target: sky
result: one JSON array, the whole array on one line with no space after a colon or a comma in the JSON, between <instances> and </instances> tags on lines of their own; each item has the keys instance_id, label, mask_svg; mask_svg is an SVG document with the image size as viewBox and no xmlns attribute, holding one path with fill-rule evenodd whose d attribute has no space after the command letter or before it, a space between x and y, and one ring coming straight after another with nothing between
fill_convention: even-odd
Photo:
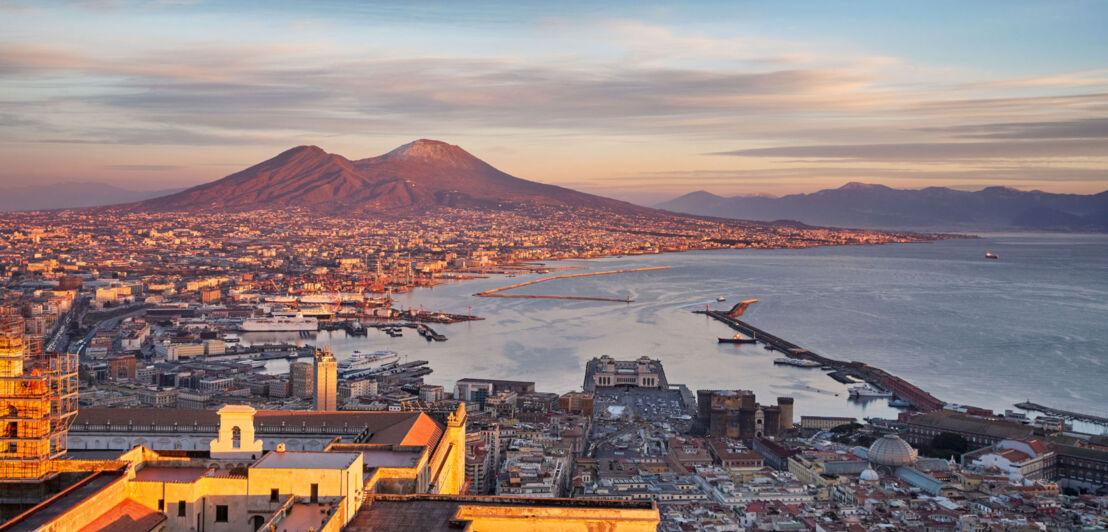
<instances>
[{"instance_id":1,"label":"sky","mask_svg":"<svg viewBox=\"0 0 1108 532\"><path fill-rule=\"evenodd\" d=\"M1108 191L1108 1L753 2L495 1L406 2L134 0L0 1L0 187L101 181L136 190L173 189L212 181L299 145L311 144L352 159L376 156L420 137L455 143L500 169L519 177L647 203L702 189L721 195L805 193L858 181L902 188L999 186L1071 193Z\"/></svg>"}]
</instances>

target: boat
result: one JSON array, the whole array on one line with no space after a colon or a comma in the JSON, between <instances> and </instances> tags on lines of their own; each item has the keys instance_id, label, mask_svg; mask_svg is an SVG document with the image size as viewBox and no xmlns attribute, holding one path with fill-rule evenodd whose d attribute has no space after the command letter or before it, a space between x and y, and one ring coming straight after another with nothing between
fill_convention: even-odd
<instances>
[{"instance_id":1,"label":"boat","mask_svg":"<svg viewBox=\"0 0 1108 532\"><path fill-rule=\"evenodd\" d=\"M893 398L888 401L888 406L896 408L904 408L913 407L912 403L909 402L902 399L897 398Z\"/></svg>"},{"instance_id":2,"label":"boat","mask_svg":"<svg viewBox=\"0 0 1108 532\"><path fill-rule=\"evenodd\" d=\"M727 299L723 296L720 296L716 298L716 301L721 302L727 301L725 300Z\"/></svg>"},{"instance_id":3,"label":"boat","mask_svg":"<svg viewBox=\"0 0 1108 532\"><path fill-rule=\"evenodd\" d=\"M318 320L314 317L305 317L299 314L294 316L287 316L263 318L251 318L244 320L240 327L243 332L281 332L318 331Z\"/></svg>"},{"instance_id":4,"label":"boat","mask_svg":"<svg viewBox=\"0 0 1108 532\"><path fill-rule=\"evenodd\" d=\"M355 352L351 358L342 361L338 363L337 368L339 375L345 378L349 378L372 373L394 366L399 360L400 356L396 352L390 351L379 351L372 353L365 353Z\"/></svg>"},{"instance_id":5,"label":"boat","mask_svg":"<svg viewBox=\"0 0 1108 532\"><path fill-rule=\"evenodd\" d=\"M733 337L729 338L725 337L718 337L718 342L721 343L746 344L752 344L756 343L756 340L752 338L746 338L742 336L737 332Z\"/></svg>"},{"instance_id":6,"label":"boat","mask_svg":"<svg viewBox=\"0 0 1108 532\"><path fill-rule=\"evenodd\" d=\"M1000 258L996 255L990 252L986 252L985 257L988 259L997 259Z\"/></svg>"},{"instance_id":7,"label":"boat","mask_svg":"<svg viewBox=\"0 0 1108 532\"><path fill-rule=\"evenodd\" d=\"M800 367L818 367L822 365L820 362L810 360L782 357L774 359L774 364L783 365L790 365Z\"/></svg>"},{"instance_id":8,"label":"boat","mask_svg":"<svg viewBox=\"0 0 1108 532\"><path fill-rule=\"evenodd\" d=\"M864 398L870 398L893 397L892 392L881 390L873 387L867 384L855 385L849 389L849 394L851 397Z\"/></svg>"}]
</instances>

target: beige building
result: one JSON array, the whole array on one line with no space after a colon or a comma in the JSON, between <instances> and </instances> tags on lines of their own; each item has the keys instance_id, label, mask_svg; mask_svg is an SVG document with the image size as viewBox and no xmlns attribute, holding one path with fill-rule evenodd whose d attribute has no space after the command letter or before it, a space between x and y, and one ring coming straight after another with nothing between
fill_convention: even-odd
<instances>
[{"instance_id":1,"label":"beige building","mask_svg":"<svg viewBox=\"0 0 1108 532\"><path fill-rule=\"evenodd\" d=\"M338 409L337 404L337 362L333 354L326 350L320 350L315 354L313 375L314 397L314 410L319 411L334 411Z\"/></svg>"},{"instance_id":2,"label":"beige building","mask_svg":"<svg viewBox=\"0 0 1108 532\"><path fill-rule=\"evenodd\" d=\"M668 384L660 361L644 356L632 361L618 361L606 355L590 360L586 366L586 376L584 386L586 392L592 391L598 388L618 387L667 388Z\"/></svg>"}]
</instances>

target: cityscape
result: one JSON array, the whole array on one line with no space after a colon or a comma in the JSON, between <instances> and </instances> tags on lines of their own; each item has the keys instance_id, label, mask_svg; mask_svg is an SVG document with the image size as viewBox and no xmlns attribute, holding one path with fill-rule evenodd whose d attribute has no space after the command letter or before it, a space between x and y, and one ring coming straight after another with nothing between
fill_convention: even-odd
<instances>
[{"instance_id":1,"label":"cityscape","mask_svg":"<svg viewBox=\"0 0 1108 532\"><path fill-rule=\"evenodd\" d=\"M695 2L685 6L452 4L143 2L1 2L0 118L0 236L0 531L317 532L358 531L1063 531L1108 530L1108 239L1108 181L1103 108L1103 56L1103 6L1078 2L1045 16L1042 4L1017 2L986 38L968 37L954 16L999 16L986 2L906 11L842 5L843 14L809 3L801 16L769 6ZM922 28L979 46L990 66L941 46L923 52L886 32L913 33ZM1019 26L1065 60L1022 57ZM889 28L851 32L861 15ZM59 36L56 20L81 31Z\"/></svg>"}]
</instances>

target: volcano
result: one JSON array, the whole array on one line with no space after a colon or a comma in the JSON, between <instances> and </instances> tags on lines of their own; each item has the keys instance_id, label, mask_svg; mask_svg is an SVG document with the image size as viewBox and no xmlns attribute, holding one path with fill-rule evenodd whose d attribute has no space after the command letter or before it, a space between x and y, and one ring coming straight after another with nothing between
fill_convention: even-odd
<instances>
[{"instance_id":1,"label":"volcano","mask_svg":"<svg viewBox=\"0 0 1108 532\"><path fill-rule=\"evenodd\" d=\"M265 209L300 208L349 213L424 211L440 207L477 208L509 210L539 205L571 209L588 208L627 214L664 214L659 211L620 201L518 178L499 170L457 146L434 140L419 139L379 156L356 160L329 153L316 146L299 146L227 177L172 194L120 207L134 211L243 211Z\"/></svg>"}]
</instances>

